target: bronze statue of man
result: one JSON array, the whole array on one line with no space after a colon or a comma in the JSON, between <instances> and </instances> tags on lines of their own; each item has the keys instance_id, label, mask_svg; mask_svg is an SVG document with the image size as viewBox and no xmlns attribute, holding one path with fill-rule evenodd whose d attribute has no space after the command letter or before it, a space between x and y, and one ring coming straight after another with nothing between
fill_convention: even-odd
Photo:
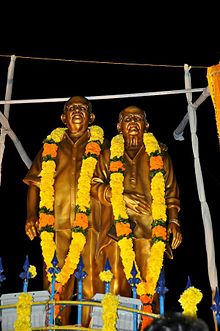
<instances>
[{"instance_id":1,"label":"bronze statue of man","mask_svg":"<svg viewBox=\"0 0 220 331\"><path fill-rule=\"evenodd\" d=\"M152 225L153 221L152 212L152 200L151 181L150 157L147 152L147 149L144 143L144 135L148 132L149 124L144 111L138 107L134 106L129 106L120 112L117 127L119 134L122 135L124 142L122 155L124 164L120 169L124 171L123 192L123 196L129 221L129 229L127 221L121 222L122 227L126 228L129 235L133 234L133 246L135 254L135 262L140 272L141 277L145 282L147 279L147 269L152 242ZM112 272L114 276L111 282L111 292L115 294L119 294L123 296L131 297L131 288L126 277L119 247L119 240L121 234L117 234L117 222L115 227L114 220L115 216L111 207L112 191L110 184L111 173L110 168L111 150L105 150L100 158L96 173L93 180L92 195L102 203L101 232L100 230L96 259L100 271L102 271L104 262L108 259L112 268ZM169 254L180 245L182 241L182 237L178 215L180 209L179 190L173 168L171 159L164 144L159 143L161 151L161 161L163 164L165 193L164 193L166 220L166 237L163 242L170 241L171 247ZM99 292L104 292L103 284L99 283ZM160 225L160 221L155 225Z\"/></svg>"},{"instance_id":2,"label":"bronze statue of man","mask_svg":"<svg viewBox=\"0 0 220 331\"><path fill-rule=\"evenodd\" d=\"M53 179L54 201L53 205L55 222L54 227L55 236L54 240L56 247L56 254L58 261L58 265L62 270L72 241L72 229L76 213L75 209L78 189L78 182L81 172L83 156L90 137L91 132L88 128L93 122L95 118L90 101L81 96L72 96L64 105L63 113L60 118L65 125L66 129L56 151L56 156L53 156L56 166ZM42 179L41 175L43 158L41 149L34 160L32 165L24 179L24 183L28 184L27 205L27 218L25 228L26 233L32 241L39 233L39 220L40 186ZM95 284L95 264L94 260L98 230L96 222L99 220L99 204L92 198L90 202L91 212L87 231L86 242L82 254L84 269L88 276L83 280L83 292L84 298L89 299L97 292L94 288ZM69 279L63 287L60 300L71 300L74 293L75 276L71 274ZM66 325L70 324L71 305L67 305L63 310L61 314L62 320L62 325ZM89 313L90 307L84 307L83 312L82 325L88 326L90 319ZM48 281L45 272L44 283L44 289L48 289Z\"/></svg>"}]
</instances>

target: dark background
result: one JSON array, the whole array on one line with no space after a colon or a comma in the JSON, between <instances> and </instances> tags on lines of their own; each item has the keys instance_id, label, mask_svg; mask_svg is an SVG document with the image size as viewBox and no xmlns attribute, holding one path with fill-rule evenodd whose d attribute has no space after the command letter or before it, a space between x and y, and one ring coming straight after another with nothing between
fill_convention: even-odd
<instances>
[{"instance_id":1,"label":"dark background","mask_svg":"<svg viewBox=\"0 0 220 331\"><path fill-rule=\"evenodd\" d=\"M149 11L142 18L140 7L138 19L135 12L121 20L115 13L107 19L105 15L93 16L90 12L66 10L53 17L53 10L46 14L35 7L28 15L16 15L16 7L11 18L12 30L6 20L2 30L2 41L0 45L0 55L17 55L15 69L12 99L68 98L74 95L95 96L166 91L184 89L184 64L191 65L192 88L205 88L208 84L206 76L208 67L219 63L220 47L211 41L214 29L212 24L210 31L200 25L187 26L181 36L177 16L172 16L172 25L168 18L165 25L159 18L152 25L145 23L151 16ZM172 134L188 110L185 94L125 98L92 101L97 124L104 128L106 137L110 139L116 132L118 113L125 107L133 104L141 107L147 111L150 128L157 138L168 146L180 188L181 196L181 205L180 220L182 225L183 243L174 253L174 260L165 260L166 285L169 290L166 296L165 310L182 311L178 301L180 294L184 291L189 275L193 286L202 290L203 298L198 307L198 316L207 321L210 331L214 331L211 308L211 293L207 271L207 263L203 224L194 171L194 163L189 125L184 130L184 141L175 141ZM41 252L39 239L30 242L24 231L26 215L26 201L27 187L22 181L27 169L8 135L2 164L1 205L1 229L0 252L6 278L1 287L1 293L9 293L22 291L22 281L19 277L27 253L30 263L36 266L38 273L37 277L29 282L29 290L41 290L42 274ZM214 109L210 96L197 110L197 118L200 159L207 201L211 212L216 258L216 264L219 272L220 263L219 248L219 212L220 168L219 148ZM60 116L64 102L31 104L11 105L9 118L11 126L29 156L32 160L40 148L43 140L54 128L61 125ZM4 101L7 73L10 57L0 56L0 99ZM74 62L52 61L48 59L82 60ZM194 102L201 93L193 93ZM204 42L204 30L207 36ZM109 61L113 64L103 64Z\"/></svg>"}]
</instances>

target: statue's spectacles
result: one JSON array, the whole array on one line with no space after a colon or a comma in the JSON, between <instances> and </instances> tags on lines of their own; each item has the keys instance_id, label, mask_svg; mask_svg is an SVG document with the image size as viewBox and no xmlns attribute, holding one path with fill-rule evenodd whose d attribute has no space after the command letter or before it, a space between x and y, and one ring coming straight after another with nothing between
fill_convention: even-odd
<instances>
[{"instance_id":1,"label":"statue's spectacles","mask_svg":"<svg viewBox=\"0 0 220 331\"><path fill-rule=\"evenodd\" d=\"M140 114L129 114L131 115L126 115L123 117L123 121L125 122L129 122L133 121L135 122L139 122L143 121L144 117L144 115Z\"/></svg>"},{"instance_id":2,"label":"statue's spectacles","mask_svg":"<svg viewBox=\"0 0 220 331\"><path fill-rule=\"evenodd\" d=\"M88 105L84 104L74 104L66 107L66 111L74 111L79 110L84 112L88 111L88 107L89 109Z\"/></svg>"}]
</instances>

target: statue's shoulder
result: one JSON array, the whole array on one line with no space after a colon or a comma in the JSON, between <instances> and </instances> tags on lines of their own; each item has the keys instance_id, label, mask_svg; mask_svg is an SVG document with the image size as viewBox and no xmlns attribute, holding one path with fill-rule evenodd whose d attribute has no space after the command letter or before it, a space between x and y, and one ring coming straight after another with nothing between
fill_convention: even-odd
<instances>
[{"instance_id":1,"label":"statue's shoulder","mask_svg":"<svg viewBox=\"0 0 220 331\"><path fill-rule=\"evenodd\" d=\"M168 149L167 145L161 142L159 142L159 145L161 149L161 153L164 154L168 151Z\"/></svg>"}]
</instances>

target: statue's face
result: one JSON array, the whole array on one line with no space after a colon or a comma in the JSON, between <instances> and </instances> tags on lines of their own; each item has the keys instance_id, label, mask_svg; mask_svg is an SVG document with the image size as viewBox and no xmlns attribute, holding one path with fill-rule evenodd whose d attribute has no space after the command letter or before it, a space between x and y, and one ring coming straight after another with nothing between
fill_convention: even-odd
<instances>
[{"instance_id":1,"label":"statue's face","mask_svg":"<svg viewBox=\"0 0 220 331\"><path fill-rule=\"evenodd\" d=\"M87 129L89 124L90 118L89 108L87 104L81 99L76 97L76 99L72 98L70 103L66 106L65 112L66 113L62 115L62 120L66 125L69 131L73 134L79 136L83 134Z\"/></svg>"},{"instance_id":2,"label":"statue's face","mask_svg":"<svg viewBox=\"0 0 220 331\"><path fill-rule=\"evenodd\" d=\"M132 106L123 110L122 115L122 119L120 125L120 129L125 139L126 140L133 136L133 137L137 136L138 140L143 138L143 136L145 129L147 129L146 125L147 123L143 113L142 110L137 107L133 106Z\"/></svg>"}]
</instances>

